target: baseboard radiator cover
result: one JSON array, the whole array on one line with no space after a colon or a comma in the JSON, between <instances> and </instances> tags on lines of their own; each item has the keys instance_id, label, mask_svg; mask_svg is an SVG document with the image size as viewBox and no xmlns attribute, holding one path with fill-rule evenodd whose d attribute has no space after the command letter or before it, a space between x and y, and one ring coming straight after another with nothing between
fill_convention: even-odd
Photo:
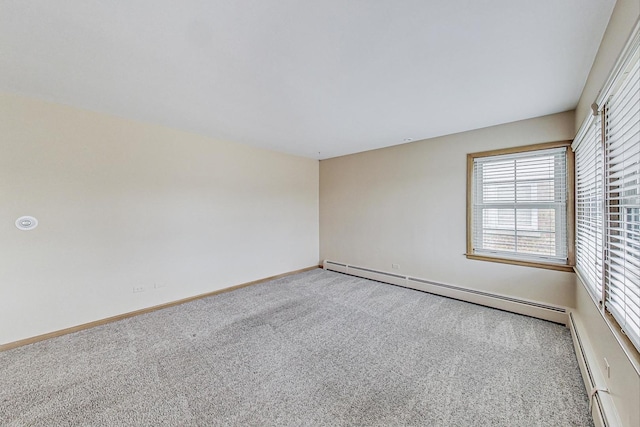
<instances>
[{"instance_id":1,"label":"baseboard radiator cover","mask_svg":"<svg viewBox=\"0 0 640 427\"><path fill-rule=\"evenodd\" d=\"M579 367L581 372L590 401L591 414L596 427L617 427L622 425L616 409L602 376L597 369L595 361L595 356L588 342L581 333L574 314L569 312L569 326Z\"/></svg>"},{"instance_id":2,"label":"baseboard radiator cover","mask_svg":"<svg viewBox=\"0 0 640 427\"><path fill-rule=\"evenodd\" d=\"M420 278L382 271L329 260L324 260L323 265L324 269L382 282L414 289L438 295L499 309L542 319L562 324L567 325L569 320L566 308L523 299L442 283Z\"/></svg>"}]
</instances>

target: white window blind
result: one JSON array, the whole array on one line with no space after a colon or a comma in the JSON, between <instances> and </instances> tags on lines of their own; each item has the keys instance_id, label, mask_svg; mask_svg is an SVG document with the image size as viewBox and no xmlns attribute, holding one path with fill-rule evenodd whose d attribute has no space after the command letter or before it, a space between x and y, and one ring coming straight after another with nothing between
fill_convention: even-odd
<instances>
[{"instance_id":1,"label":"white window blind","mask_svg":"<svg viewBox=\"0 0 640 427\"><path fill-rule=\"evenodd\" d=\"M588 288L597 300L602 300L603 220L603 173L601 123L596 119L589 125L588 129L577 143L577 147L575 151L575 184L576 240L575 244L576 258L576 267Z\"/></svg>"},{"instance_id":2,"label":"white window blind","mask_svg":"<svg viewBox=\"0 0 640 427\"><path fill-rule=\"evenodd\" d=\"M566 212L567 206L567 175L566 147L557 148L483 157L476 157L473 161L472 225L473 254L483 255L537 262L567 264Z\"/></svg>"},{"instance_id":3,"label":"white window blind","mask_svg":"<svg viewBox=\"0 0 640 427\"><path fill-rule=\"evenodd\" d=\"M598 99L604 103L597 111L598 115L586 122L574 144L576 164L576 267L586 286L604 309L611 313L635 347L640 351L640 32L636 32L634 36L603 91L607 95Z\"/></svg>"},{"instance_id":4,"label":"white window blind","mask_svg":"<svg viewBox=\"0 0 640 427\"><path fill-rule=\"evenodd\" d=\"M605 261L604 265L605 305L637 348L640 349L640 67L639 50L637 46L629 64L622 74L620 80L603 108L605 152L604 184L605 188Z\"/></svg>"}]
</instances>

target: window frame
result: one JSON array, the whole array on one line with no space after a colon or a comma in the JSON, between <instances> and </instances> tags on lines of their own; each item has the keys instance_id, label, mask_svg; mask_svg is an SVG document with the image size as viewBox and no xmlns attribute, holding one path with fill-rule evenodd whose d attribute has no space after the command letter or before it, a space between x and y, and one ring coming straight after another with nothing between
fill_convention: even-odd
<instances>
[{"instance_id":1,"label":"window frame","mask_svg":"<svg viewBox=\"0 0 640 427\"><path fill-rule=\"evenodd\" d=\"M517 265L555 270L560 271L572 272L575 262L574 231L575 210L574 193L574 166L574 154L571 148L571 140L558 141L479 152L467 154L467 246L465 256L469 259ZM566 148L566 211L567 262L565 264L532 260L525 257L519 259L516 254L512 257L493 256L474 253L473 243L474 231L474 222L473 201L475 181L474 176L474 160L479 158L539 151L555 148Z\"/></svg>"}]
</instances>

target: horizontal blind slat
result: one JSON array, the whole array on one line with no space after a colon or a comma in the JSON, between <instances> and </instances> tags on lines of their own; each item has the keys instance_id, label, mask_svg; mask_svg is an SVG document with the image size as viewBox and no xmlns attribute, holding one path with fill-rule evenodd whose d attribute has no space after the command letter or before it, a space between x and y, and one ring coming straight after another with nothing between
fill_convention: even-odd
<instances>
[{"instance_id":1,"label":"horizontal blind slat","mask_svg":"<svg viewBox=\"0 0 640 427\"><path fill-rule=\"evenodd\" d=\"M634 344L640 349L640 63L637 50L634 59L630 64L605 106L605 150L606 172L604 178L606 205L604 229L606 240L604 274L606 295L605 306L611 313Z\"/></svg>"}]
</instances>

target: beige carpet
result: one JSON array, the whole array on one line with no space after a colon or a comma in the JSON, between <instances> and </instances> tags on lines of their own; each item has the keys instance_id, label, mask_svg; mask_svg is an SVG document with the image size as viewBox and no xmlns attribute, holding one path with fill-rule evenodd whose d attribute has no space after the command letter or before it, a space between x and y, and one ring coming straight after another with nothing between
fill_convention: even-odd
<instances>
[{"instance_id":1,"label":"beige carpet","mask_svg":"<svg viewBox=\"0 0 640 427\"><path fill-rule=\"evenodd\" d=\"M591 426L587 400L568 330L561 325L318 269L39 343L0 353L0 424L4 426L122 426L129 425L206 426L332 425L403 426Z\"/></svg>"}]
</instances>

